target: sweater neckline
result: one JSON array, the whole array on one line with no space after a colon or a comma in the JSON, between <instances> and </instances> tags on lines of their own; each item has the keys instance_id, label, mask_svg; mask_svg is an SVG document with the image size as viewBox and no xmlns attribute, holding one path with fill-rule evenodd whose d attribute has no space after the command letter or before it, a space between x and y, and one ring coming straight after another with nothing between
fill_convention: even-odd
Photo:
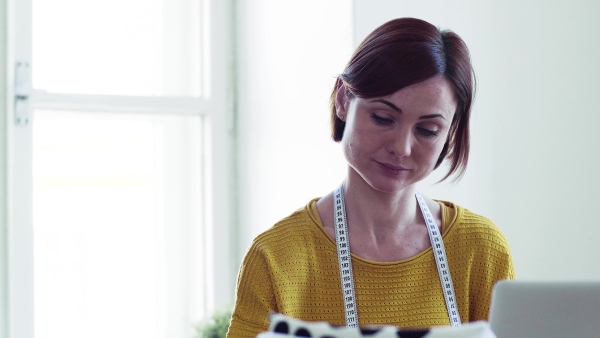
<instances>
[{"instance_id":1,"label":"sweater neckline","mask_svg":"<svg viewBox=\"0 0 600 338\"><path fill-rule=\"evenodd\" d=\"M462 214L461 208L451 202L440 200L434 200L441 205L442 213L442 238L445 242L446 237L450 235ZM331 248L335 253L337 249L335 241L327 232L324 227L317 208L316 203L322 197L317 197L308 202L305 209L311 219L313 224L318 230L322 236L326 238L331 245ZM351 253L351 257L359 262L369 265L384 266L388 266L393 267L409 263L422 258L427 255L432 253L432 249L430 245L427 249L411 257L402 260L389 262L379 262L366 259Z\"/></svg>"}]
</instances>

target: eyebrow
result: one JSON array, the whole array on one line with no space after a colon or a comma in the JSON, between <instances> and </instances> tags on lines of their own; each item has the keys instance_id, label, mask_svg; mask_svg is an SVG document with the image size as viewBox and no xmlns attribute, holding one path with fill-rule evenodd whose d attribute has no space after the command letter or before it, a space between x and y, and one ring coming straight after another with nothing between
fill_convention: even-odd
<instances>
[{"instance_id":1,"label":"eyebrow","mask_svg":"<svg viewBox=\"0 0 600 338\"><path fill-rule=\"evenodd\" d=\"M388 106L394 110L399 113L402 113L402 110L398 107L392 103L386 100L382 99L375 99L370 101L371 102L375 102L382 103ZM428 115L424 115L419 117L419 119L428 119L433 118L440 117L445 120L447 119L441 114L430 114Z\"/></svg>"},{"instance_id":2,"label":"eyebrow","mask_svg":"<svg viewBox=\"0 0 600 338\"><path fill-rule=\"evenodd\" d=\"M392 103L386 100L382 99L375 99L370 101L371 102L377 102L382 103L388 106L397 112L401 113L402 112L401 109Z\"/></svg>"},{"instance_id":3,"label":"eyebrow","mask_svg":"<svg viewBox=\"0 0 600 338\"><path fill-rule=\"evenodd\" d=\"M441 114L431 114L429 115L424 115L419 117L419 119L428 119L433 118L440 117L445 120L447 119Z\"/></svg>"}]
</instances>

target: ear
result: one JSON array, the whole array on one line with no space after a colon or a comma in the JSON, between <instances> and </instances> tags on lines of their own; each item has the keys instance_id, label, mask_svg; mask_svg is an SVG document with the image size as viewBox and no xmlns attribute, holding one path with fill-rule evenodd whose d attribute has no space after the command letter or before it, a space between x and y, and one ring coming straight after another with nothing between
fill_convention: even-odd
<instances>
[{"instance_id":1,"label":"ear","mask_svg":"<svg viewBox=\"0 0 600 338\"><path fill-rule=\"evenodd\" d=\"M335 103L336 113L337 117L343 121L347 121L346 120L348 101L348 97L346 94L347 89L346 86L341 79L338 79L336 97Z\"/></svg>"}]
</instances>

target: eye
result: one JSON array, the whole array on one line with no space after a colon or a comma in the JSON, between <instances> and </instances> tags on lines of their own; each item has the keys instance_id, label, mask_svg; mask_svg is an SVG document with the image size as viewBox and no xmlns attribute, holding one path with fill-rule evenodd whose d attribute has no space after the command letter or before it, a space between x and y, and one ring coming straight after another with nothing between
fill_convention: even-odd
<instances>
[{"instance_id":1,"label":"eye","mask_svg":"<svg viewBox=\"0 0 600 338\"><path fill-rule=\"evenodd\" d=\"M421 127L418 127L417 130L424 136L428 138L432 138L438 136L439 134L439 132L438 131L425 128Z\"/></svg>"},{"instance_id":2,"label":"eye","mask_svg":"<svg viewBox=\"0 0 600 338\"><path fill-rule=\"evenodd\" d=\"M380 125L388 125L394 122L392 120L388 118L382 117L373 113L372 112L371 116L376 123Z\"/></svg>"}]
</instances>

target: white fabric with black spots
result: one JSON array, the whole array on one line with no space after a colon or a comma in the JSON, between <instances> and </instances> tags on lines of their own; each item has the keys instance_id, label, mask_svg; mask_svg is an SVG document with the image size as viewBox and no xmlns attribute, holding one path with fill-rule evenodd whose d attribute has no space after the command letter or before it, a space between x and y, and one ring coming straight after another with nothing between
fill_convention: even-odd
<instances>
[{"instance_id":1,"label":"white fabric with black spots","mask_svg":"<svg viewBox=\"0 0 600 338\"><path fill-rule=\"evenodd\" d=\"M258 338L281 338L300 337L323 338L496 338L496 337L486 322L480 322L466 323L458 328L453 328L449 326L438 327L434 327L428 330L405 330L392 326L378 326L355 328L351 328L343 326L335 326L325 322L308 322L289 317L282 314L275 313L270 315L270 324L269 331L259 334Z\"/></svg>"}]
</instances>

